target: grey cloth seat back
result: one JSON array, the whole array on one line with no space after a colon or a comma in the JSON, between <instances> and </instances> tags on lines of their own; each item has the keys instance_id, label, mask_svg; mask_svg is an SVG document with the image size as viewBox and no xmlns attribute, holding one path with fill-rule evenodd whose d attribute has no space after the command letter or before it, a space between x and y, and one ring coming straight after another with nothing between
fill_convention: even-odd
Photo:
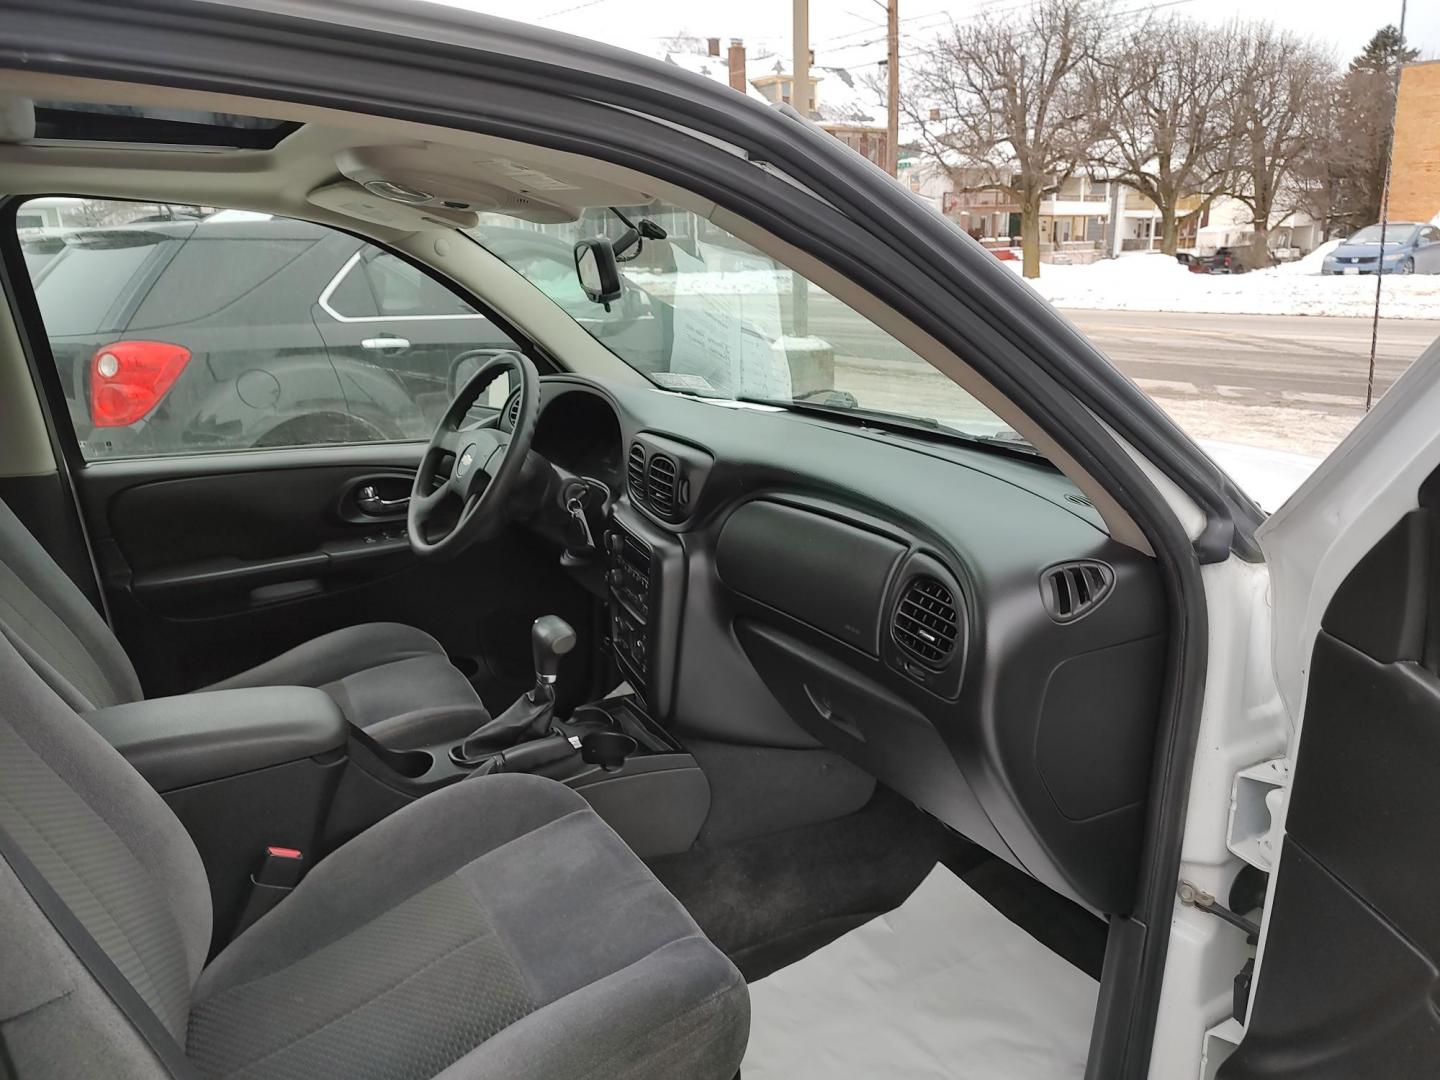
<instances>
[{"instance_id":1,"label":"grey cloth seat back","mask_svg":"<svg viewBox=\"0 0 1440 1080\"><path fill-rule=\"evenodd\" d=\"M172 813L121 756L59 698L9 643L0 640L0 827L174 1038L200 1076L289 1080L731 1080L743 1056L749 1027L749 997L739 972L580 795L553 781L520 774L475 778L426 795L323 858L288 897L204 966L212 927L208 885L195 847ZM163 1079L165 1068L51 923L5 859L0 860L0 1060L22 1080L86 1077Z\"/></svg>"},{"instance_id":2,"label":"grey cloth seat back","mask_svg":"<svg viewBox=\"0 0 1440 1080\"><path fill-rule=\"evenodd\" d=\"M490 719L476 690L448 658L439 640L412 626L388 622L374 622L339 629L303 643L261 664L212 685L209 690L294 685L323 688L339 705L350 723L369 730L373 737L397 749L460 740ZM136 673L117 638L89 601L4 503L0 501L0 632L68 706L80 713L141 701L144 696Z\"/></svg>"},{"instance_id":3,"label":"grey cloth seat back","mask_svg":"<svg viewBox=\"0 0 1440 1080\"><path fill-rule=\"evenodd\" d=\"M191 839L162 800L116 752L48 687L11 644L0 640L0 824L179 1043L186 1041L193 990L208 952L211 930L211 901L204 869ZM159 1065L95 981L73 955L4 861L0 861L0 950L5 974L0 980L0 1038L21 1075L161 1076Z\"/></svg>"},{"instance_id":4,"label":"grey cloth seat back","mask_svg":"<svg viewBox=\"0 0 1440 1080\"><path fill-rule=\"evenodd\" d=\"M120 643L86 597L5 504L0 501L0 629L21 654L72 708L82 712L140 700L143 696L137 675Z\"/></svg>"}]
</instances>

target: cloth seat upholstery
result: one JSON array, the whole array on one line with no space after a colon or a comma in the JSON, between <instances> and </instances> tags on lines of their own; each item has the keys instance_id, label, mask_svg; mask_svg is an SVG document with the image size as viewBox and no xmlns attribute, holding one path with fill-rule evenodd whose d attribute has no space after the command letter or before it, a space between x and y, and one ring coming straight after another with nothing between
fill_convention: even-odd
<instances>
[{"instance_id":1,"label":"cloth seat upholstery","mask_svg":"<svg viewBox=\"0 0 1440 1080\"><path fill-rule=\"evenodd\" d=\"M478 777L425 796L324 858L292 894L203 967L211 930L208 886L195 848L169 809L123 759L54 694L10 645L0 642L0 823L182 1046L202 1077L342 1077L364 1080L527 1078L561 1080L731 1079L739 1065L748 1035L749 1004L743 979L641 862L574 792L551 781L524 775ZM0 949L8 970L0 985L0 1037L19 1077L159 1077L160 1066L4 864L0 861Z\"/></svg>"},{"instance_id":2,"label":"cloth seat upholstery","mask_svg":"<svg viewBox=\"0 0 1440 1080\"><path fill-rule=\"evenodd\" d=\"M296 685L322 688L337 701L348 720L387 745L401 749L461 739L490 719L474 687L450 662L440 642L415 627L393 622L371 622L324 634L206 689ZM81 713L144 699L135 670L118 639L75 584L4 503L0 501L0 631L70 707Z\"/></svg>"}]
</instances>

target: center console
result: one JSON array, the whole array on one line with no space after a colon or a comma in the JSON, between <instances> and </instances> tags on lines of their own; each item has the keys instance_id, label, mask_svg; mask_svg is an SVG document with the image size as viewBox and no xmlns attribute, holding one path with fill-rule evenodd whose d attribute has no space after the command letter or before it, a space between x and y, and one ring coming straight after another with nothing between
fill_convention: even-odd
<instances>
[{"instance_id":1,"label":"center console","mask_svg":"<svg viewBox=\"0 0 1440 1080\"><path fill-rule=\"evenodd\" d=\"M651 623L658 585L654 553L651 546L617 522L606 535L606 548L611 564L606 576L608 596L610 642L614 657L623 674L642 698L647 696L654 643Z\"/></svg>"},{"instance_id":2,"label":"center console","mask_svg":"<svg viewBox=\"0 0 1440 1080\"><path fill-rule=\"evenodd\" d=\"M268 849L294 851L311 860L331 847L326 835L332 802L347 770L347 747L353 731L333 698L316 688L281 686L212 691L135 702L88 712L84 719L135 767L171 808L192 837L211 882L215 950L260 911L246 913L257 894L256 861ZM273 892L270 903L287 890Z\"/></svg>"},{"instance_id":3,"label":"center console","mask_svg":"<svg viewBox=\"0 0 1440 1080\"><path fill-rule=\"evenodd\" d=\"M531 628L537 682L532 689L460 741L396 749L348 723L333 698L318 688L280 687L199 693L97 711L87 717L166 798L194 837L212 882L218 947L291 887L304 866L416 799L449 785L508 771L545 776L573 788L642 858L682 852L692 847L710 809L710 789L702 769L670 732L686 559L679 537L623 501L615 506L604 531L604 641L622 684L612 695L557 718L559 660L578 643L577 632L556 616L542 616ZM279 884L268 880L272 862L293 871ZM267 860L256 870L257 852Z\"/></svg>"},{"instance_id":4,"label":"center console","mask_svg":"<svg viewBox=\"0 0 1440 1080\"><path fill-rule=\"evenodd\" d=\"M684 587L684 553L677 536L657 526L634 509L618 503L605 535L604 546L607 560L606 587L608 647L623 678L629 683L651 717L663 724L669 722L674 693L674 679Z\"/></svg>"},{"instance_id":5,"label":"center console","mask_svg":"<svg viewBox=\"0 0 1440 1080\"><path fill-rule=\"evenodd\" d=\"M509 708L456 743L399 749L382 745L361 729L351 731L350 760L354 767L342 778L330 819L331 833L343 840L418 797L447 785L505 772L522 772L558 780L580 793L641 857L683 852L693 844L710 809L710 791L703 771L657 718L654 703L667 701L674 666L673 631L667 636L662 628L677 618L679 547L643 534L644 525L617 522L606 532L606 640L625 683L613 695L580 707L562 719L555 714L559 658L577 644L576 631L555 616L541 616L531 628L537 684Z\"/></svg>"}]
</instances>

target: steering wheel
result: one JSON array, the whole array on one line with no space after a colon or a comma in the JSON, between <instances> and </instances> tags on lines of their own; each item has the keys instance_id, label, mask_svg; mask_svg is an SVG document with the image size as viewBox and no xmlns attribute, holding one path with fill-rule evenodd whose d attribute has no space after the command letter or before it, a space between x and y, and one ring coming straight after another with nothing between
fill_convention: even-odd
<instances>
[{"instance_id":1,"label":"steering wheel","mask_svg":"<svg viewBox=\"0 0 1440 1080\"><path fill-rule=\"evenodd\" d=\"M407 535L412 550L421 557L443 558L453 556L472 544L498 531L505 519L500 512L519 479L533 439L538 414L539 376L534 364L518 351L493 354L456 393L425 449L416 473L407 512ZM510 433L495 427L462 427L471 408L488 386L504 371L514 372L518 385L518 408ZM441 510L448 504L460 507L455 520L436 539L430 539ZM447 455L453 460L449 476L441 479L437 470Z\"/></svg>"}]
</instances>

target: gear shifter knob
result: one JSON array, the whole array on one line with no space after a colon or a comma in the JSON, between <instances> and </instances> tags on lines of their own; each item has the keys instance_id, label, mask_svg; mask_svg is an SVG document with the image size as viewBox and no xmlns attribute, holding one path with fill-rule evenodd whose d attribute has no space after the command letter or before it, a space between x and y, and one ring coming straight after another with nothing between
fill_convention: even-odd
<instances>
[{"instance_id":1,"label":"gear shifter knob","mask_svg":"<svg viewBox=\"0 0 1440 1080\"><path fill-rule=\"evenodd\" d=\"M558 616L548 615L536 619L532 627L532 648L537 684L554 684L557 678L560 658L573 650L577 640L576 633L571 626Z\"/></svg>"}]
</instances>

